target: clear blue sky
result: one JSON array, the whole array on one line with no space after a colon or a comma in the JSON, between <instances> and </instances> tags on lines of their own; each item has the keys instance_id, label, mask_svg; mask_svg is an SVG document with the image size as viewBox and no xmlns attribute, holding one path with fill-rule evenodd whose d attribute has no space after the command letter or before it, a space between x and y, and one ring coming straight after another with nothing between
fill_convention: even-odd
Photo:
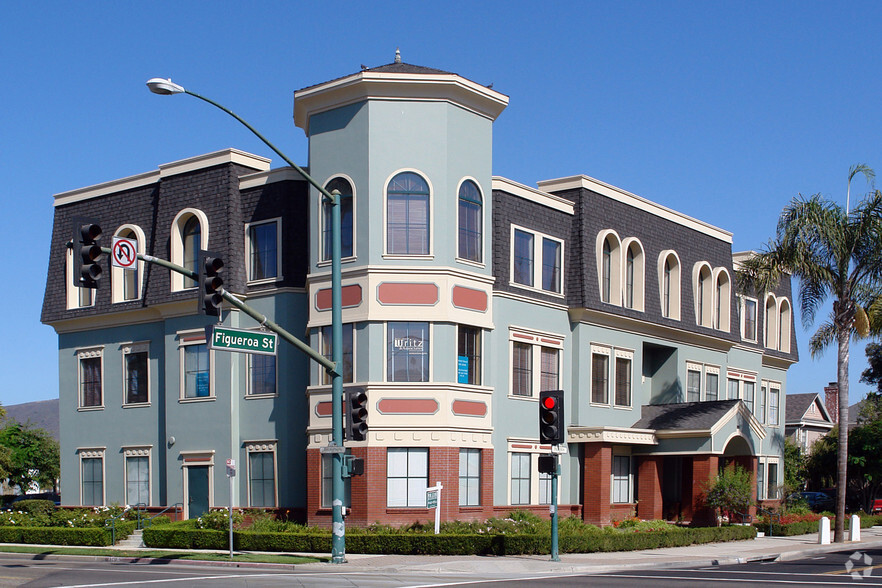
<instances>
[{"instance_id":1,"label":"clear blue sky","mask_svg":"<svg viewBox=\"0 0 882 588\"><path fill-rule=\"evenodd\" d=\"M582 172L733 232L735 250L758 248L772 235L780 209L796 194L820 194L843 201L849 165L865 162L882 173L882 34L882 3L875 2L479 2L439 2L6 2L1 23L0 168L3 204L0 308L4 309L0 399L3 405L57 397L57 340L53 330L39 322L51 228L53 194L156 169L157 165L231 146L274 158L266 147L222 113L191 97L157 97L147 91L144 82L161 75L221 102L251 122L296 161L306 165L306 138L292 121L294 90L391 61L398 46L405 62L453 71L509 95L511 103L495 123L493 172L525 184ZM789 371L789 393L819 391L835 377L835 349L814 361L806 351L806 331L798 327L802 361ZM862 344L852 347L852 402L869 390L857 381L866 363ZM862 179L853 185L853 200L867 191ZM63 289L63 276L52 276L52 284Z\"/></svg>"}]
</instances>

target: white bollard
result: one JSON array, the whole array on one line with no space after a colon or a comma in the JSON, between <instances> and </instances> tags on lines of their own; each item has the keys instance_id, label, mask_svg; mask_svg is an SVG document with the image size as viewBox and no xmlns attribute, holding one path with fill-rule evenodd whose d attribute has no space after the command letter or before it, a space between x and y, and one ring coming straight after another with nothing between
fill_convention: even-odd
<instances>
[{"instance_id":1,"label":"white bollard","mask_svg":"<svg viewBox=\"0 0 882 588\"><path fill-rule=\"evenodd\" d=\"M827 517L822 517L819 522L819 544L825 545L831 543L830 524L830 519Z\"/></svg>"},{"instance_id":2,"label":"white bollard","mask_svg":"<svg viewBox=\"0 0 882 588\"><path fill-rule=\"evenodd\" d=\"M850 541L860 541L860 517L857 515L852 515L850 519Z\"/></svg>"}]
</instances>

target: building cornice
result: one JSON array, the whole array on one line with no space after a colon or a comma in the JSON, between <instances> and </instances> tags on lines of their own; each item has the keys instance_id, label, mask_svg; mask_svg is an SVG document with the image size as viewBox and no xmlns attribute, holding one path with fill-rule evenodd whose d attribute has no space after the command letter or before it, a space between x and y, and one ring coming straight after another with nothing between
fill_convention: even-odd
<instances>
[{"instance_id":1,"label":"building cornice","mask_svg":"<svg viewBox=\"0 0 882 588\"><path fill-rule=\"evenodd\" d=\"M638 445L658 445L655 431L647 429L636 429L624 427L594 426L575 426L569 425L567 429L567 443L582 443L599 442Z\"/></svg>"},{"instance_id":2,"label":"building cornice","mask_svg":"<svg viewBox=\"0 0 882 588\"><path fill-rule=\"evenodd\" d=\"M262 171L269 170L270 159L231 148L218 151L160 165L157 170L152 171L70 191L59 193L54 196L54 206L61 206L106 195L147 186L155 183L164 178L228 163L232 163Z\"/></svg>"},{"instance_id":3,"label":"building cornice","mask_svg":"<svg viewBox=\"0 0 882 588\"><path fill-rule=\"evenodd\" d=\"M294 113L295 125L309 134L309 122L311 116L337 108L368 100L384 100L418 102L447 102L494 121L510 101L507 96L457 75L449 73L434 74L378 72L366 70L352 75L300 90L295 92Z\"/></svg>"},{"instance_id":4,"label":"building cornice","mask_svg":"<svg viewBox=\"0 0 882 588\"><path fill-rule=\"evenodd\" d=\"M498 176L493 176L492 181L492 189L502 191L520 198L566 213L570 215L574 215L575 207L573 202L565 198L535 189L506 178Z\"/></svg>"},{"instance_id":5,"label":"building cornice","mask_svg":"<svg viewBox=\"0 0 882 588\"><path fill-rule=\"evenodd\" d=\"M561 178L541 181L537 182L538 188L546 192L557 192L582 188L642 210L659 217L702 233L732 245L732 233L651 201L647 199L596 179L585 175L575 175Z\"/></svg>"},{"instance_id":6,"label":"building cornice","mask_svg":"<svg viewBox=\"0 0 882 588\"><path fill-rule=\"evenodd\" d=\"M301 175L297 171L290 167L283 167L240 176L239 179L239 188L241 191L283 181L305 181Z\"/></svg>"}]
</instances>

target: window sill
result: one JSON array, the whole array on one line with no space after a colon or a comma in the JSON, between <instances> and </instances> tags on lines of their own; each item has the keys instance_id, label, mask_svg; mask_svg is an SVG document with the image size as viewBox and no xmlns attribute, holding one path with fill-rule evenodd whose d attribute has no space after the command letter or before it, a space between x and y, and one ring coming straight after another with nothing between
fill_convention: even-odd
<instances>
[{"instance_id":1,"label":"window sill","mask_svg":"<svg viewBox=\"0 0 882 588\"><path fill-rule=\"evenodd\" d=\"M509 399L527 401L531 401L538 402L538 397L530 395L521 395L509 394L508 397Z\"/></svg>"},{"instance_id":2,"label":"window sill","mask_svg":"<svg viewBox=\"0 0 882 588\"><path fill-rule=\"evenodd\" d=\"M470 505L466 506L462 505L459 505L458 510L461 512L479 512L483 510L483 507L480 505Z\"/></svg>"},{"instance_id":3,"label":"window sill","mask_svg":"<svg viewBox=\"0 0 882 588\"><path fill-rule=\"evenodd\" d=\"M116 299L112 300L112 304L116 305L117 304L122 304L141 301L140 300L142 299L139 297L135 298L122 300L118 300Z\"/></svg>"},{"instance_id":4,"label":"window sill","mask_svg":"<svg viewBox=\"0 0 882 588\"><path fill-rule=\"evenodd\" d=\"M274 394L246 394L245 397L246 400L250 400L269 399L276 398L279 396L277 392Z\"/></svg>"},{"instance_id":5,"label":"window sill","mask_svg":"<svg viewBox=\"0 0 882 588\"><path fill-rule=\"evenodd\" d=\"M409 260L407 261L420 260L430 261L434 260L434 254L416 254L412 255L404 254L387 254L382 255L383 259L392 260Z\"/></svg>"},{"instance_id":6,"label":"window sill","mask_svg":"<svg viewBox=\"0 0 882 588\"><path fill-rule=\"evenodd\" d=\"M179 398L179 403L183 404L190 403L210 402L216 400L216 396L208 396L206 397L184 398Z\"/></svg>"},{"instance_id":7,"label":"window sill","mask_svg":"<svg viewBox=\"0 0 882 588\"><path fill-rule=\"evenodd\" d=\"M386 506L386 514L424 514L432 509L425 507L418 507L408 506L398 507Z\"/></svg>"},{"instance_id":8,"label":"window sill","mask_svg":"<svg viewBox=\"0 0 882 588\"><path fill-rule=\"evenodd\" d=\"M124 403L122 406L123 409L137 408L141 408L150 407L152 403L148 402L138 403Z\"/></svg>"},{"instance_id":9,"label":"window sill","mask_svg":"<svg viewBox=\"0 0 882 588\"><path fill-rule=\"evenodd\" d=\"M78 412L87 412L100 411L104 410L105 407L102 405L98 406L81 406L77 408Z\"/></svg>"},{"instance_id":10,"label":"window sill","mask_svg":"<svg viewBox=\"0 0 882 588\"><path fill-rule=\"evenodd\" d=\"M606 403L595 402L591 401L593 402L589 402L589 406L599 408L612 408L612 404Z\"/></svg>"},{"instance_id":11,"label":"window sill","mask_svg":"<svg viewBox=\"0 0 882 588\"><path fill-rule=\"evenodd\" d=\"M535 293L538 293L558 298L565 299L566 297L564 293L538 288L524 284L519 283L511 281L509 283L510 286L514 287Z\"/></svg>"},{"instance_id":12,"label":"window sill","mask_svg":"<svg viewBox=\"0 0 882 588\"><path fill-rule=\"evenodd\" d=\"M481 269L486 269L486 264L482 262L471 260L464 258L457 257L455 260L457 262L466 265Z\"/></svg>"},{"instance_id":13,"label":"window sill","mask_svg":"<svg viewBox=\"0 0 882 588\"><path fill-rule=\"evenodd\" d=\"M627 405L615 405L612 407L616 410L626 410L630 411L633 410L633 406Z\"/></svg>"},{"instance_id":14,"label":"window sill","mask_svg":"<svg viewBox=\"0 0 882 588\"><path fill-rule=\"evenodd\" d=\"M283 280L283 276L279 275L273 277L258 279L260 280L248 280L246 285L249 286L270 285Z\"/></svg>"},{"instance_id":15,"label":"window sill","mask_svg":"<svg viewBox=\"0 0 882 588\"><path fill-rule=\"evenodd\" d=\"M316 267L320 268L323 267L328 267L332 265L332 260L323 260L316 263ZM349 256L341 258L341 263L350 263L356 261L357 256L353 255L354 256Z\"/></svg>"}]
</instances>

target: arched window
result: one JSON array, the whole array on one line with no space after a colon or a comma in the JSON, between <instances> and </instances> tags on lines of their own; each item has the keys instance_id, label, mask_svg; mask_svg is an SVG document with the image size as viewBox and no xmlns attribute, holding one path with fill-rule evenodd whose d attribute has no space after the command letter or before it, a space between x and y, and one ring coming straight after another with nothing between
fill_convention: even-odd
<instances>
[{"instance_id":1,"label":"arched window","mask_svg":"<svg viewBox=\"0 0 882 588\"><path fill-rule=\"evenodd\" d=\"M144 261L138 260L129 270L111 265L111 282L112 300L115 303L141 299L141 283L143 275ZM144 245L145 241L143 232L139 227L132 225L126 225L118 229L115 236L134 241L135 247L130 255L144 254Z\"/></svg>"},{"instance_id":2,"label":"arched window","mask_svg":"<svg viewBox=\"0 0 882 588\"><path fill-rule=\"evenodd\" d=\"M341 258L353 257L353 185L346 179L338 176L329 181L325 187L328 192L339 191L340 195L341 231ZM322 260L327 261L332 259L331 245L331 206L323 201L322 206L323 225L322 230Z\"/></svg>"},{"instance_id":3,"label":"arched window","mask_svg":"<svg viewBox=\"0 0 882 588\"><path fill-rule=\"evenodd\" d=\"M660 252L659 259L659 280L661 307L662 313L664 317L677 320L680 320L680 265L679 260L675 252L668 250Z\"/></svg>"},{"instance_id":4,"label":"arched window","mask_svg":"<svg viewBox=\"0 0 882 588\"><path fill-rule=\"evenodd\" d=\"M790 353L790 341L791 319L792 314L790 304L786 298L782 298L779 302L778 342L778 350L786 353Z\"/></svg>"},{"instance_id":5,"label":"arched window","mask_svg":"<svg viewBox=\"0 0 882 588\"><path fill-rule=\"evenodd\" d=\"M766 300L764 317L765 347L772 349L777 349L778 318L777 313L777 302L773 294L769 294Z\"/></svg>"},{"instance_id":6,"label":"arched window","mask_svg":"<svg viewBox=\"0 0 882 588\"><path fill-rule=\"evenodd\" d=\"M623 304L622 273L621 242L615 232L609 230L600 232L597 239L597 264L601 301L619 306Z\"/></svg>"},{"instance_id":7,"label":"arched window","mask_svg":"<svg viewBox=\"0 0 882 588\"><path fill-rule=\"evenodd\" d=\"M208 249L208 219L204 213L196 209L186 209L178 213L173 222L171 238L171 261L192 271L197 271L199 249ZM176 291L196 287L196 282L176 272L171 272L171 290Z\"/></svg>"},{"instance_id":8,"label":"arched window","mask_svg":"<svg viewBox=\"0 0 882 588\"><path fill-rule=\"evenodd\" d=\"M477 185L472 180L465 180L459 188L458 213L458 258L480 263L482 259L482 198Z\"/></svg>"},{"instance_id":9,"label":"arched window","mask_svg":"<svg viewBox=\"0 0 882 588\"><path fill-rule=\"evenodd\" d=\"M730 281L728 273L724 268L718 268L715 283L715 290L714 295L715 303L713 320L715 329L726 331L730 331L730 310L731 304Z\"/></svg>"},{"instance_id":10,"label":"arched window","mask_svg":"<svg viewBox=\"0 0 882 588\"><path fill-rule=\"evenodd\" d=\"M710 266L703 262L696 273L695 284L696 322L702 326L711 327L713 323L713 303L714 293L712 283L712 272Z\"/></svg>"},{"instance_id":11,"label":"arched window","mask_svg":"<svg viewBox=\"0 0 882 588\"><path fill-rule=\"evenodd\" d=\"M402 172L393 177L387 188L387 253L391 255L429 255L429 187L425 179L413 172Z\"/></svg>"},{"instance_id":12,"label":"arched window","mask_svg":"<svg viewBox=\"0 0 882 588\"><path fill-rule=\"evenodd\" d=\"M625 269L623 297L623 303L625 307L638 310L643 310L644 290L644 261L643 250L640 242L635 239L626 239L624 245L626 250Z\"/></svg>"}]
</instances>

